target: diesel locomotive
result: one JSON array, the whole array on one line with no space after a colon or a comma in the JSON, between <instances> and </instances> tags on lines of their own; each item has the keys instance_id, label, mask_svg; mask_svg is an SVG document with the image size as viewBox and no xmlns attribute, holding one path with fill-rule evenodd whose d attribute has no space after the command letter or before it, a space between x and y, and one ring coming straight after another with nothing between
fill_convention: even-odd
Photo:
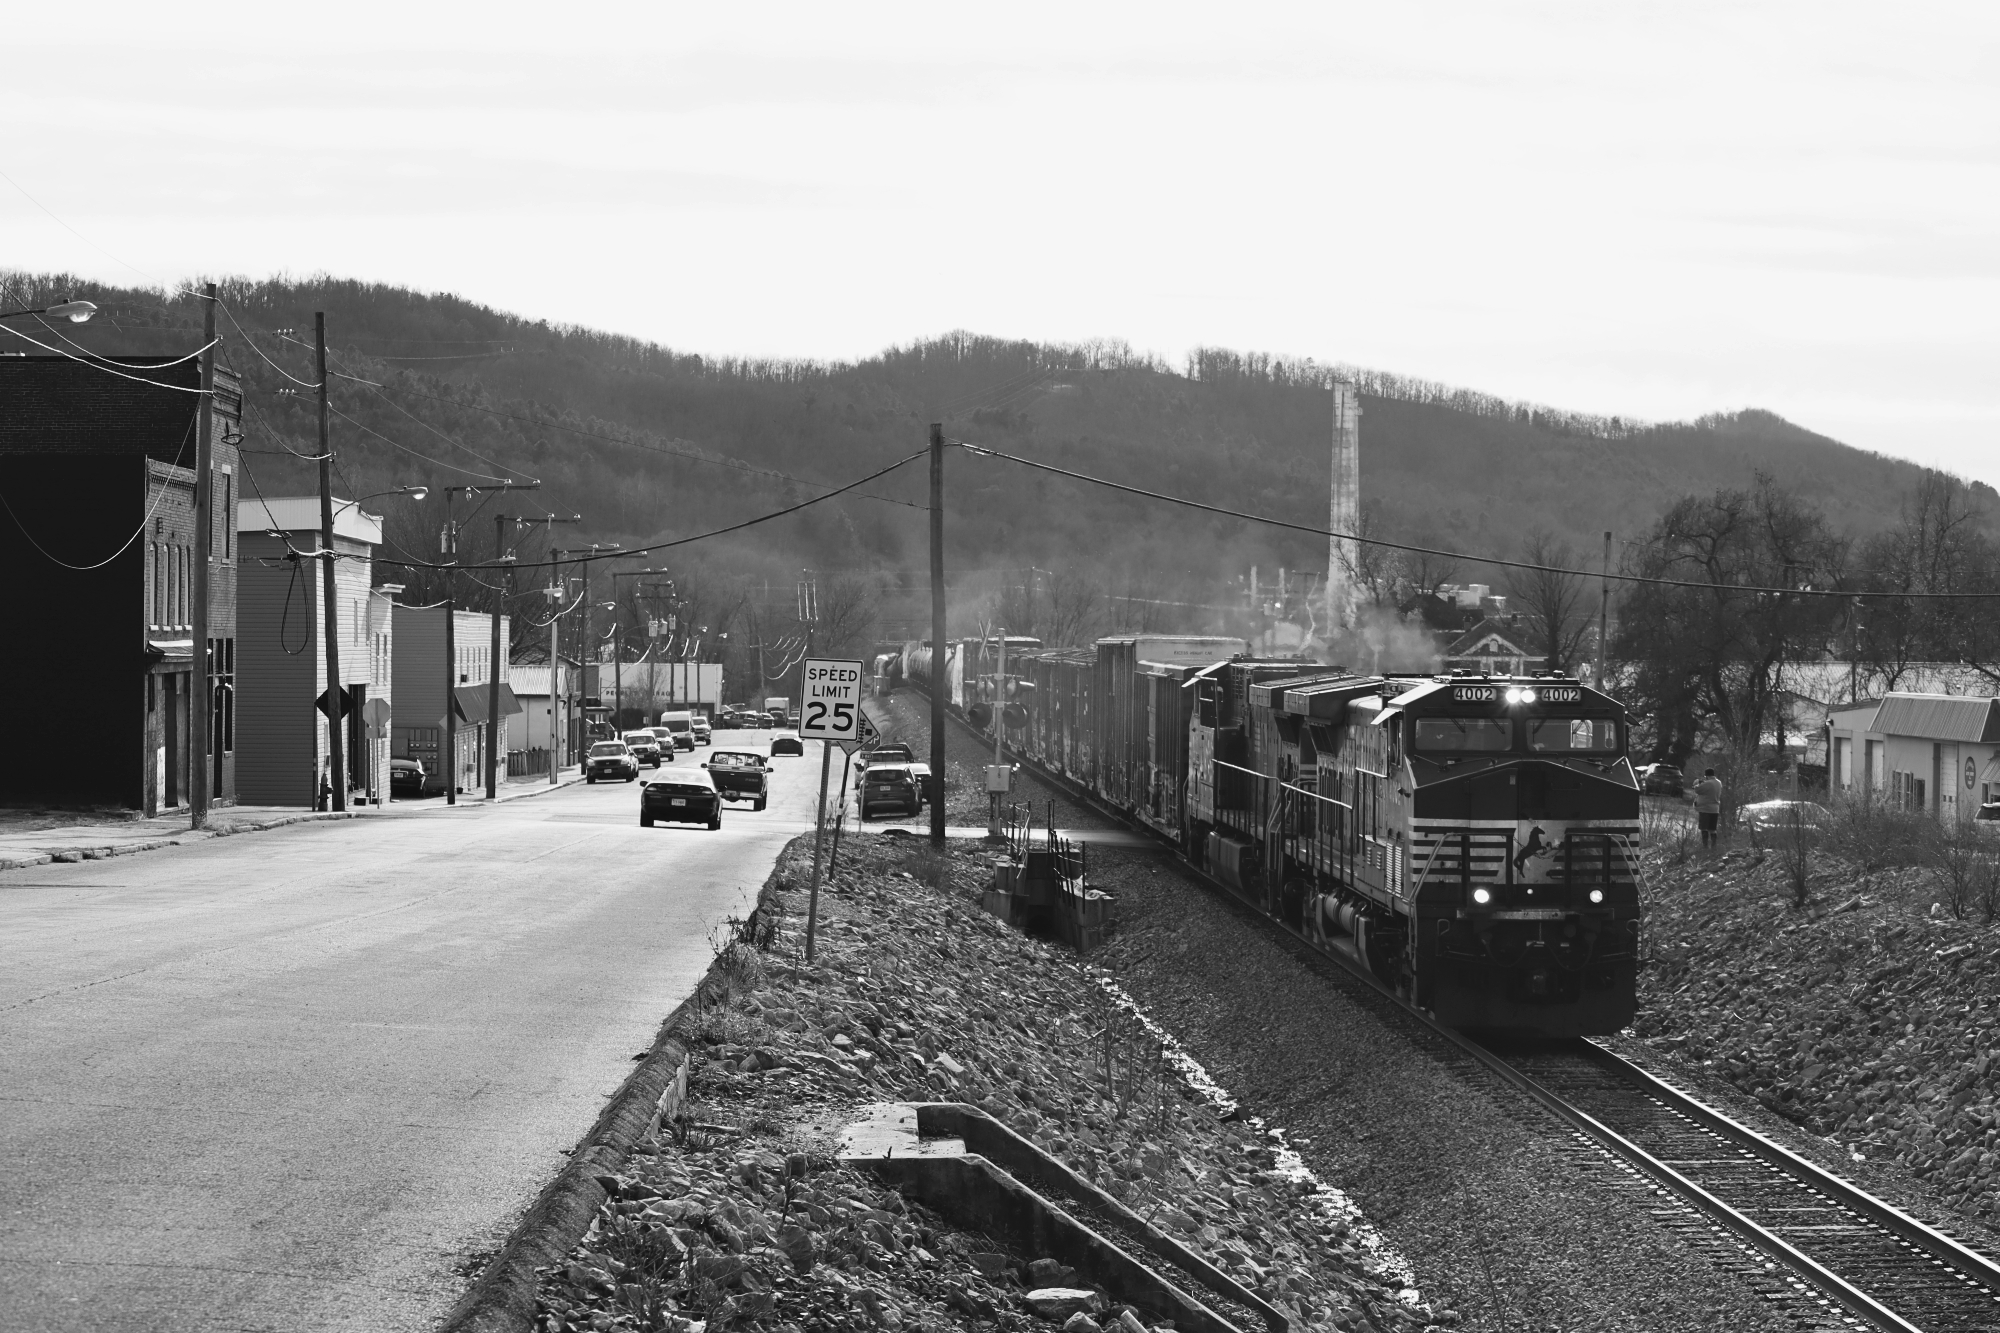
<instances>
[{"instance_id":1,"label":"diesel locomotive","mask_svg":"<svg viewBox=\"0 0 2000 1333\"><path fill-rule=\"evenodd\" d=\"M947 685L955 709L966 699L1012 701L1008 739L1017 756L1165 836L1233 893L1322 948L1344 951L1441 1022L1461 1029L1528 1030L1556 1037L1616 1033L1634 1017L1640 922L1638 883L1639 784L1626 755L1626 715L1616 700L1573 679L1555 677L1358 675L1300 659L1256 660L1239 639L1128 635L1076 650L1010 652L1005 674L966 671ZM928 689L929 648L910 644L900 662L902 679Z\"/></svg>"}]
</instances>

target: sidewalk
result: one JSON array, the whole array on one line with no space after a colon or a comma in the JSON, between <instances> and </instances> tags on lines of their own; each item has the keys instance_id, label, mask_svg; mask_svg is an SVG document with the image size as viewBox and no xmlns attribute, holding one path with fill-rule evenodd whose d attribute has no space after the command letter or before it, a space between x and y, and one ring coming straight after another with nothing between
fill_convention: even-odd
<instances>
[{"instance_id":1,"label":"sidewalk","mask_svg":"<svg viewBox=\"0 0 2000 1333\"><path fill-rule=\"evenodd\" d=\"M87 812L0 810L0 871L49 863L100 859L311 821L390 816L450 808L440 796L419 801L397 801L385 806L364 806L344 812L321 812L292 807L237 805L211 808L205 830L191 830L185 809L150 818L129 817L115 811ZM581 780L581 770L570 770L551 785L543 774L505 780L496 796L499 802L521 799L572 785ZM484 791L460 796L458 808L485 806Z\"/></svg>"}]
</instances>

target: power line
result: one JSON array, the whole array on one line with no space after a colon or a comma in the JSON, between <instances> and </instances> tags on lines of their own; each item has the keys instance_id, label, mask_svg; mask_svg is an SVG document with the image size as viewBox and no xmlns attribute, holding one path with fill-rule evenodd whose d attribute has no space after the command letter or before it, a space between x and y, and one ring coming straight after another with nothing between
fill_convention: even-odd
<instances>
[{"instance_id":1,"label":"power line","mask_svg":"<svg viewBox=\"0 0 2000 1333\"><path fill-rule=\"evenodd\" d=\"M46 558L62 567L75 571L86 572L102 568L116 560L147 530L168 490L164 477L139 527L110 556L93 564L79 565L65 561L49 552L29 530L12 509L3 492L0 492L0 506L4 508L25 537ZM174 467L179 468L195 429L195 422L191 420L173 462Z\"/></svg>"},{"instance_id":2,"label":"power line","mask_svg":"<svg viewBox=\"0 0 2000 1333\"><path fill-rule=\"evenodd\" d=\"M97 359L77 355L42 342L5 323L0 323L0 330L54 354L119 378L172 391L188 393L200 396L210 396L210 390L182 386L125 373ZM191 355L198 355L207 350L205 346ZM170 364L177 364L188 359L184 357Z\"/></svg>"},{"instance_id":3,"label":"power line","mask_svg":"<svg viewBox=\"0 0 2000 1333\"><path fill-rule=\"evenodd\" d=\"M949 441L978 455L996 458L1118 491L1233 518L1314 535L1353 541L1359 544L1477 564L1565 575L1586 579L1601 578L1635 584L1787 596L1818 596L1851 599L1863 597L1894 597L1937 600L2000 600L2000 592L1982 593L1922 592L1870 592L1865 590L1748 585L1672 579L1599 570L1581 570L1393 542L1241 511L1131 486L959 440Z\"/></svg>"},{"instance_id":4,"label":"power line","mask_svg":"<svg viewBox=\"0 0 2000 1333\"><path fill-rule=\"evenodd\" d=\"M692 536L613 551L580 554L569 560L514 564L515 569L541 569L604 560L633 558L735 532L795 513L853 490L928 455L929 449L918 451L844 486L789 506L746 520ZM405 568L445 569L466 567L414 561L378 561L378 563Z\"/></svg>"},{"instance_id":5,"label":"power line","mask_svg":"<svg viewBox=\"0 0 2000 1333\"><path fill-rule=\"evenodd\" d=\"M418 396L459 408L538 427L683 458L694 461L810 486L818 486L826 483L724 457L720 457L651 440L629 438L509 412L483 405L465 402L401 385L382 385L355 377L357 381L388 392ZM885 496L868 494L864 498L920 509L928 506Z\"/></svg>"},{"instance_id":6,"label":"power line","mask_svg":"<svg viewBox=\"0 0 2000 1333\"><path fill-rule=\"evenodd\" d=\"M353 426L393 447L438 466L452 469L474 477L496 482L506 482L513 479L480 472L430 457L393 440L329 405L328 410Z\"/></svg>"}]
</instances>

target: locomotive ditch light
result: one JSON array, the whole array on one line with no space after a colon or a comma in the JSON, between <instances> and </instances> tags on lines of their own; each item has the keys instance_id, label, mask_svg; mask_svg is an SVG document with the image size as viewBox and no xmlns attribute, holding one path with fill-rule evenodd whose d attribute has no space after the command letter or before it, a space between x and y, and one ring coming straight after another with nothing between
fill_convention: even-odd
<instances>
[{"instance_id":1,"label":"locomotive ditch light","mask_svg":"<svg viewBox=\"0 0 2000 1333\"><path fill-rule=\"evenodd\" d=\"M1604 894L1602 889L1593 889L1589 891L1589 901L1594 904L1601 904L1604 900Z\"/></svg>"},{"instance_id":2,"label":"locomotive ditch light","mask_svg":"<svg viewBox=\"0 0 2000 1333\"><path fill-rule=\"evenodd\" d=\"M1491 903L1492 895L1489 889L1482 887L1473 889L1472 896L1475 904L1484 905Z\"/></svg>"}]
</instances>

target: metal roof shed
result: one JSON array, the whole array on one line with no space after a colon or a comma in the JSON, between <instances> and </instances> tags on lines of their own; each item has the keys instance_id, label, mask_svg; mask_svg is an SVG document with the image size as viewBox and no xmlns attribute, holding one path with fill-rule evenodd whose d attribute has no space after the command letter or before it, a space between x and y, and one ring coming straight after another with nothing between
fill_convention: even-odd
<instances>
[{"instance_id":1,"label":"metal roof shed","mask_svg":"<svg viewBox=\"0 0 2000 1333\"><path fill-rule=\"evenodd\" d=\"M1908 693L1889 693L1877 709L1871 730L1885 736L1912 737L1944 742L1981 743L2000 743L2000 713L1995 710L1996 699L1988 697Z\"/></svg>"}]
</instances>

